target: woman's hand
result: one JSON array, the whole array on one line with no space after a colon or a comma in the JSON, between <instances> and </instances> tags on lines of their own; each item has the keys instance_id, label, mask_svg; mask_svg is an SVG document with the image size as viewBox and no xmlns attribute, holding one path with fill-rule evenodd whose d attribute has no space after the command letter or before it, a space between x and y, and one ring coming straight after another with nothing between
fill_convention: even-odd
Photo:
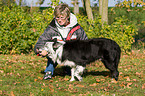
<instances>
[{"instance_id":1,"label":"woman's hand","mask_svg":"<svg viewBox=\"0 0 145 96\"><path fill-rule=\"evenodd\" d=\"M43 56L45 56L49 53L45 50L42 50L41 55Z\"/></svg>"}]
</instances>

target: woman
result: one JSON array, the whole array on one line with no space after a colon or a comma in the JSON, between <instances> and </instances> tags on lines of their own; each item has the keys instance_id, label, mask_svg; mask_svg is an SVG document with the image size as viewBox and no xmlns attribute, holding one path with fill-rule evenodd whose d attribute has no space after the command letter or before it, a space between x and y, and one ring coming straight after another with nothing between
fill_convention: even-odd
<instances>
[{"instance_id":1,"label":"woman","mask_svg":"<svg viewBox=\"0 0 145 96\"><path fill-rule=\"evenodd\" d=\"M46 42L54 39L55 38L59 41L64 41L74 39L79 39L83 40L87 39L87 36L82 27L78 24L76 16L74 14L70 13L70 10L67 4L62 3L62 4L59 5L55 7L54 14L54 18L51 22L49 26L45 29L44 33L40 36L34 48L34 52L37 54L38 53L38 49L44 46ZM45 72L44 78L42 79L46 80L51 79L53 74L53 72L57 64L54 64L52 60L48 57L47 57L48 59L47 66L44 72ZM43 50L41 54L42 56L46 56L47 55L47 51Z\"/></svg>"}]
</instances>

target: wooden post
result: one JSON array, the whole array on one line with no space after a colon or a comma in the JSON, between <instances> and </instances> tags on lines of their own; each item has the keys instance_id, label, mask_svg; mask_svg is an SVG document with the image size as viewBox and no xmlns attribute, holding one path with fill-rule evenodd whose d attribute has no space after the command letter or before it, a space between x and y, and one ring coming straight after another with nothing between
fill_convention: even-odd
<instances>
[{"instance_id":1,"label":"wooden post","mask_svg":"<svg viewBox=\"0 0 145 96\"><path fill-rule=\"evenodd\" d=\"M78 0L74 0L71 2L74 6L74 14L79 14L79 4Z\"/></svg>"},{"instance_id":2,"label":"wooden post","mask_svg":"<svg viewBox=\"0 0 145 96\"><path fill-rule=\"evenodd\" d=\"M90 0L85 0L86 14L87 12L88 19L93 20L93 15L90 3Z\"/></svg>"},{"instance_id":3,"label":"wooden post","mask_svg":"<svg viewBox=\"0 0 145 96\"><path fill-rule=\"evenodd\" d=\"M108 0L103 0L102 5L102 21L101 19L102 23L104 23L108 24Z\"/></svg>"}]
</instances>

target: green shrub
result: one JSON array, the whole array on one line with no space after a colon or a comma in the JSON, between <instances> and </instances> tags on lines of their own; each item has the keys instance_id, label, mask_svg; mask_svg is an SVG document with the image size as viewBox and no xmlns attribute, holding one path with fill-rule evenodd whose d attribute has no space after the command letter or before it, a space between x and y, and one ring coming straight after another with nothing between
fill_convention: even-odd
<instances>
[{"instance_id":1,"label":"green shrub","mask_svg":"<svg viewBox=\"0 0 145 96\"><path fill-rule=\"evenodd\" d=\"M145 20L145 3L141 0L127 0L129 1L124 0L124 1L116 5L116 7L111 8L109 11L109 24L112 24L115 20L116 17L120 17L125 16L128 20L129 21L125 23L128 25L131 24L135 24L138 29L139 29L138 32L138 36L137 34L136 39L143 39L145 35L145 31L144 33L145 27L145 22L144 24ZM139 7L138 7L139 5L143 5Z\"/></svg>"},{"instance_id":2,"label":"green shrub","mask_svg":"<svg viewBox=\"0 0 145 96\"><path fill-rule=\"evenodd\" d=\"M0 53L6 54L13 53L26 53L31 52L38 38L42 33L47 26L48 24L51 20L53 18L52 13L52 9L49 9L45 10L41 13L37 13L35 12L31 14L24 11L23 8L24 7L14 6L10 9L9 8L5 6L4 8L3 6L3 10L4 11L0 12L0 20L1 18L0 25Z\"/></svg>"},{"instance_id":3,"label":"green shrub","mask_svg":"<svg viewBox=\"0 0 145 96\"><path fill-rule=\"evenodd\" d=\"M137 24L141 24L142 21L145 21L145 15L144 17L145 13L145 6L144 8L145 3L144 2L139 0L137 2L136 0L132 2L133 1L128 0L130 1L126 1L126 0L116 5L116 7L111 8L110 12L109 12L111 16L111 18L115 19L114 18L116 17L127 16L125 17L129 19L129 22L126 23L128 24L132 23ZM141 7L137 7L137 6L141 5L143 6Z\"/></svg>"}]
</instances>

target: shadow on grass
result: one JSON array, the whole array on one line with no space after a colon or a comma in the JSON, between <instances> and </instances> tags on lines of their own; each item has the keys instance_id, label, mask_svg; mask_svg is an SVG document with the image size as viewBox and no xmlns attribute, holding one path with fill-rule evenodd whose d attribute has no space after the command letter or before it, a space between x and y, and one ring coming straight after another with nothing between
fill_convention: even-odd
<instances>
[{"instance_id":1,"label":"shadow on grass","mask_svg":"<svg viewBox=\"0 0 145 96\"><path fill-rule=\"evenodd\" d=\"M110 73L111 75L110 71L94 71L94 70L89 72L86 70L83 75L83 77L85 77L89 75L96 76L102 76L106 77L107 76L111 77Z\"/></svg>"},{"instance_id":2,"label":"shadow on grass","mask_svg":"<svg viewBox=\"0 0 145 96\"><path fill-rule=\"evenodd\" d=\"M67 75L71 76L71 68L66 66L61 66L63 67L56 68L54 72L54 75L52 76L60 76L65 77ZM111 75L110 71L93 71L95 70L87 72L89 71L87 70L85 70L83 74L83 77L85 77L89 75L96 76L105 76L103 77L109 76L111 79L111 76L110 73ZM41 74L45 74L44 69L43 71L42 69Z\"/></svg>"},{"instance_id":3,"label":"shadow on grass","mask_svg":"<svg viewBox=\"0 0 145 96\"><path fill-rule=\"evenodd\" d=\"M53 76L60 76L65 77L67 75L71 76L71 68L66 66L61 66L63 67L59 67L55 68ZM43 71L42 69L41 74L45 74L44 69Z\"/></svg>"}]
</instances>

